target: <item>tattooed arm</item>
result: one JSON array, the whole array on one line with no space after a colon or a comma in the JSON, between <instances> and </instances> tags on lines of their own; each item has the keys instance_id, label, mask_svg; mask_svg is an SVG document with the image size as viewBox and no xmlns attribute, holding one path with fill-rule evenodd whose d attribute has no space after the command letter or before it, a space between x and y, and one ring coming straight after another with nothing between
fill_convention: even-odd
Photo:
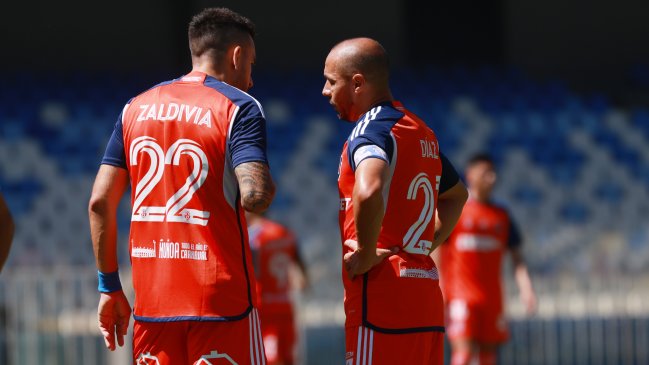
<instances>
[{"instance_id":1,"label":"tattooed arm","mask_svg":"<svg viewBox=\"0 0 649 365\"><path fill-rule=\"evenodd\" d=\"M235 168L235 174L237 178L241 195L241 204L245 210L255 213L260 213L268 209L275 193L275 187L271 177L268 165L262 162L247 162L239 165Z\"/></svg>"}]
</instances>

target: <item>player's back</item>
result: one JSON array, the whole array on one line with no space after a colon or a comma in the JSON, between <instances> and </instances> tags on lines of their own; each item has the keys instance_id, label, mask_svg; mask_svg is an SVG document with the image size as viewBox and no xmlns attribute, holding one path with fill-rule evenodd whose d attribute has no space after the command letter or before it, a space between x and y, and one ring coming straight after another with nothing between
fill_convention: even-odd
<instances>
[{"instance_id":1,"label":"player's back","mask_svg":"<svg viewBox=\"0 0 649 365\"><path fill-rule=\"evenodd\" d=\"M501 270L502 258L508 244L510 228L510 221L506 210L493 204L482 203L470 198L464 207L461 217L448 241L441 246L442 268L442 285L446 300L462 299L468 302L482 303L489 302L497 306L502 306Z\"/></svg>"},{"instance_id":2,"label":"player's back","mask_svg":"<svg viewBox=\"0 0 649 365\"><path fill-rule=\"evenodd\" d=\"M278 312L292 312L291 295L290 268L296 263L297 249L295 238L293 234L283 226L268 219L260 218L249 227L250 243L252 248L257 282L259 308L261 313Z\"/></svg>"},{"instance_id":3,"label":"player's back","mask_svg":"<svg viewBox=\"0 0 649 365\"><path fill-rule=\"evenodd\" d=\"M237 162L232 151L241 148L234 131L239 125L264 118L261 109L254 97L202 73L194 72L182 78L161 84L132 99L123 111L122 120L124 148L132 186L132 217L130 243L136 301L134 315L137 320L234 319L245 317L255 303L251 263L243 212L239 202L237 181L233 169Z\"/></svg>"},{"instance_id":4,"label":"player's back","mask_svg":"<svg viewBox=\"0 0 649 365\"><path fill-rule=\"evenodd\" d=\"M360 324L389 331L421 331L440 330L443 325L442 298L438 283L437 269L428 254L434 238L434 215L442 169L437 139L433 131L420 119L395 102L379 104L363 116L350 136L343 150L339 181L341 203L340 220L342 240L356 239L352 195L355 179L355 164L362 162L354 160L355 152L367 144L376 144L388 155L389 175L383 190L385 213L377 245L381 248L400 247L402 251L376 266L365 275L352 281L343 273L345 288L345 305L347 316L347 326L352 327ZM343 253L351 251L346 246Z\"/></svg>"}]
</instances>

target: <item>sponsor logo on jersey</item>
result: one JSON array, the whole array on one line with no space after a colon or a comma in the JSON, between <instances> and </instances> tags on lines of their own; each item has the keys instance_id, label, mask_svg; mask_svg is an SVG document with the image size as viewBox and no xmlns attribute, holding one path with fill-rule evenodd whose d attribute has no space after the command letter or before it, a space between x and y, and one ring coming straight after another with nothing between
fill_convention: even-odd
<instances>
[{"instance_id":1,"label":"sponsor logo on jersey","mask_svg":"<svg viewBox=\"0 0 649 365\"><path fill-rule=\"evenodd\" d=\"M490 236L470 234L462 234L457 237L456 244L456 248L460 251L491 251L496 250L500 248L500 244L498 240Z\"/></svg>"},{"instance_id":2,"label":"sponsor logo on jersey","mask_svg":"<svg viewBox=\"0 0 649 365\"><path fill-rule=\"evenodd\" d=\"M136 365L160 365L158 358L155 356L151 355L147 352L148 353L144 353L140 354L136 361Z\"/></svg>"}]
</instances>

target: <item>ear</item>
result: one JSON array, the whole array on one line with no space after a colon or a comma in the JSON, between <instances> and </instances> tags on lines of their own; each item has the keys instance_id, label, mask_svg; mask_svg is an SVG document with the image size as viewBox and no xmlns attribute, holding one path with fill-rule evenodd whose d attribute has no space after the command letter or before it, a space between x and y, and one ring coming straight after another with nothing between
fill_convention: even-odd
<instances>
[{"instance_id":1,"label":"ear","mask_svg":"<svg viewBox=\"0 0 649 365\"><path fill-rule=\"evenodd\" d=\"M360 91L360 88L364 85L366 81L363 75L357 73L352 76L352 79L351 79L354 90L356 92Z\"/></svg>"},{"instance_id":2,"label":"ear","mask_svg":"<svg viewBox=\"0 0 649 365\"><path fill-rule=\"evenodd\" d=\"M233 48L232 53L231 61L232 67L236 70L240 68L241 66L243 51L241 46L238 45Z\"/></svg>"}]
</instances>

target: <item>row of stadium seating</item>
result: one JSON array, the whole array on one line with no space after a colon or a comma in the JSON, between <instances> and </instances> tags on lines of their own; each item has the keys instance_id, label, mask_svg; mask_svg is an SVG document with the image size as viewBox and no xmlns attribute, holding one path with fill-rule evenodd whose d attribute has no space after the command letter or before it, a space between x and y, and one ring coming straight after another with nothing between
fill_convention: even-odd
<instances>
[{"instance_id":1,"label":"row of stadium seating","mask_svg":"<svg viewBox=\"0 0 649 365\"><path fill-rule=\"evenodd\" d=\"M517 70L484 68L477 71L459 67L454 69L400 70L393 75L393 95L428 122L439 136L441 148L460 170L471 154L485 151L493 154L500 170L497 197L507 205L524 232L531 270L542 273L572 270L589 273L605 270L638 272L649 265L649 229L645 221L649 213L649 109L619 110L602 95L579 96L559 81L538 83ZM105 145L123 103L143 89L162 79L155 76L84 74L69 75L5 75L0 93L0 186L19 223L15 248L9 264L44 263L92 264L86 207L94 175ZM342 145L352 125L339 121L320 93L323 82L319 72L296 72L292 74L254 74L255 86L250 92L262 102L267 116L271 166L279 191L270 214L293 228L301 239L307 260L312 263L313 278L326 283L339 273L336 176ZM122 238L127 233L129 212L125 201L120 219ZM329 285L322 292L340 294L337 287Z\"/></svg>"}]
</instances>

